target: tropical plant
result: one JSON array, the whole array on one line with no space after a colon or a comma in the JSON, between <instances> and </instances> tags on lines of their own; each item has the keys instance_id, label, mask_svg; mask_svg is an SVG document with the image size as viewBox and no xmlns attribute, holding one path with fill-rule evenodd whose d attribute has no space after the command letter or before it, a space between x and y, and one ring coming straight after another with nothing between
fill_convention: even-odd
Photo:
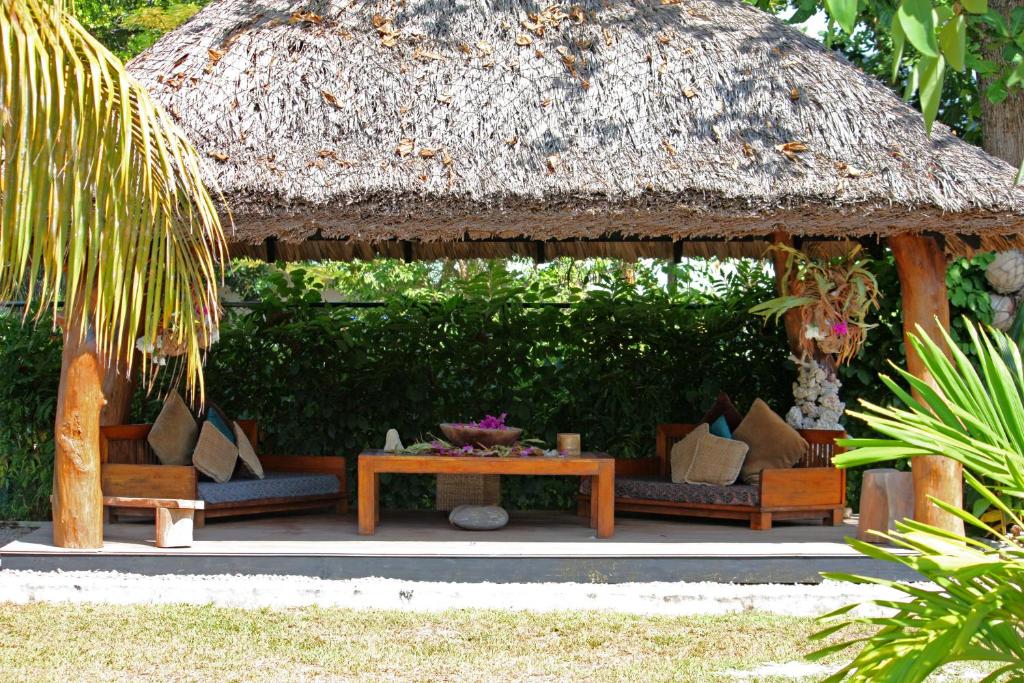
<instances>
[{"instance_id":1,"label":"tropical plant","mask_svg":"<svg viewBox=\"0 0 1024 683\"><path fill-rule=\"evenodd\" d=\"M904 407L884 407L863 401L865 413L850 412L885 438L848 439L842 444L854 449L835 457L837 466L847 467L940 453L963 464L965 479L980 497L973 514L932 498L932 503L988 535L988 539L971 538L906 519L889 538L895 544L918 554L902 555L858 541L850 543L866 555L907 566L935 584L937 590L922 589L919 585L832 573L829 578L888 586L907 595L907 601L875 600L875 605L893 612L881 617L846 618L853 605L823 617L825 621L840 620L816 635L830 635L855 622L879 627L872 635L840 643L810 655L813 659L856 646L862 648L853 660L829 680L920 681L945 664L962 661L979 661L995 667L986 680L1024 677L1024 549L1020 535L1020 510L1024 505L1024 367L1019 346L1008 336L990 327L987 331L964 321L974 352L975 362L945 333L940 343L921 332L910 336L911 349L918 354L934 385L897 368L907 387L882 374L881 379ZM990 506L1004 522L998 528L979 519L977 513Z\"/></svg>"},{"instance_id":2,"label":"tropical plant","mask_svg":"<svg viewBox=\"0 0 1024 683\"><path fill-rule=\"evenodd\" d=\"M129 372L137 335L142 337L144 349L155 347L159 339L182 347L182 368L190 386L202 392L202 345L214 335L217 324L217 261L227 256L218 212L203 184L199 158L180 130L116 58L65 11L62 0L6 0L0 4L0 123L3 132L0 141L0 299L23 297L28 303L24 311L52 312L64 327L64 353L56 420L55 513L73 506L73 513L55 515L55 540L62 545L96 545L101 539L100 509L90 502L98 488L98 427L104 372L121 361Z\"/></svg>"},{"instance_id":3,"label":"tropical plant","mask_svg":"<svg viewBox=\"0 0 1024 683\"><path fill-rule=\"evenodd\" d=\"M824 261L814 259L798 249L777 243L770 249L786 253L786 261L782 295L752 307L751 312L769 318L779 319L788 311L795 309L800 312L804 343L813 342L820 353L834 355L839 364L847 363L855 357L865 340L867 331L872 327L867 320L870 312L878 306L879 290L877 281L868 268L870 260L859 257L861 247L857 244L845 255ZM812 347L807 355L815 355Z\"/></svg>"}]
</instances>

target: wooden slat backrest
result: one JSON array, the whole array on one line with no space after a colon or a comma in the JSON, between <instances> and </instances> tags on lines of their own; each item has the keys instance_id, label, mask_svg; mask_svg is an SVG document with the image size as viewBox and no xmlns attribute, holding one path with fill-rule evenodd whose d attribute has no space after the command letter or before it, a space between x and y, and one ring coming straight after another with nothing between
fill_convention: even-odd
<instances>
[{"instance_id":1,"label":"wooden slat backrest","mask_svg":"<svg viewBox=\"0 0 1024 683\"><path fill-rule=\"evenodd\" d=\"M798 430L810 446L804 458L795 467L832 467L832 456L841 453L845 450L836 444L834 440L846 437L845 432L829 430ZM670 454L673 446L685 437L696 426L689 424L658 424L657 429L657 455L660 465L660 475L664 477L668 476L670 464Z\"/></svg>"},{"instance_id":2,"label":"wooden slat backrest","mask_svg":"<svg viewBox=\"0 0 1024 683\"><path fill-rule=\"evenodd\" d=\"M120 425L101 427L101 462L121 464L160 464L146 440L152 425L147 424ZM258 453L258 423L253 420L237 420L238 423Z\"/></svg>"}]
</instances>

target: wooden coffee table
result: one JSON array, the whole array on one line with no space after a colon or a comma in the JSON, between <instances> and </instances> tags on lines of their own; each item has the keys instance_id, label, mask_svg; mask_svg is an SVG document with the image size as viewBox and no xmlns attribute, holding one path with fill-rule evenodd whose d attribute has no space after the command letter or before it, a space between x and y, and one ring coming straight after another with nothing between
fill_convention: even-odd
<instances>
[{"instance_id":1,"label":"wooden coffee table","mask_svg":"<svg viewBox=\"0 0 1024 683\"><path fill-rule=\"evenodd\" d=\"M404 455L375 451L366 451L358 456L358 522L360 535L372 535L379 520L379 475L383 473L434 474L550 475L555 476L587 476L592 478L592 489L590 526L596 529L598 538L610 538L614 532L614 459L604 454L584 453L577 457L499 457L423 455Z\"/></svg>"}]
</instances>

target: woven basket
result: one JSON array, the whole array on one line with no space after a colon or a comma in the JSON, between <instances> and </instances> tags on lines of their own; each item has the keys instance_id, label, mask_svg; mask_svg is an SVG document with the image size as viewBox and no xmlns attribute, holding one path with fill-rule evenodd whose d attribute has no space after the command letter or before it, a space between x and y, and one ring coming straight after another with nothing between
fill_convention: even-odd
<instances>
[{"instance_id":1,"label":"woven basket","mask_svg":"<svg viewBox=\"0 0 1024 683\"><path fill-rule=\"evenodd\" d=\"M449 511L460 505L498 505L500 501L500 475L456 474L437 474L436 508L440 511Z\"/></svg>"}]
</instances>

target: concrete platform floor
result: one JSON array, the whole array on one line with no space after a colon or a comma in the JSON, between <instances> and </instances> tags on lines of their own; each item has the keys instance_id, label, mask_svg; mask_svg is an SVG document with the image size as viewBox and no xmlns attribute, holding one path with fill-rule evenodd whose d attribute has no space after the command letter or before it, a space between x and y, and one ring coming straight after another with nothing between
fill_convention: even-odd
<instances>
[{"instance_id":1,"label":"concrete platform floor","mask_svg":"<svg viewBox=\"0 0 1024 683\"><path fill-rule=\"evenodd\" d=\"M355 578L370 576L416 580L544 580L615 582L645 580L699 580L802 583L819 581L818 571L850 571L897 578L896 567L861 556L843 541L856 530L850 523L833 528L814 523L782 522L770 531L753 531L741 523L618 516L614 538L598 539L582 518L564 512L513 512L509 526L494 532L468 532L451 527L441 512L384 512L375 536L358 536L354 515L296 515L210 521L196 532L192 548L156 549L152 523L120 523L107 526L102 550L69 550L53 547L48 524L0 548L0 569L88 569L160 573L289 573L326 578Z\"/></svg>"}]
</instances>

